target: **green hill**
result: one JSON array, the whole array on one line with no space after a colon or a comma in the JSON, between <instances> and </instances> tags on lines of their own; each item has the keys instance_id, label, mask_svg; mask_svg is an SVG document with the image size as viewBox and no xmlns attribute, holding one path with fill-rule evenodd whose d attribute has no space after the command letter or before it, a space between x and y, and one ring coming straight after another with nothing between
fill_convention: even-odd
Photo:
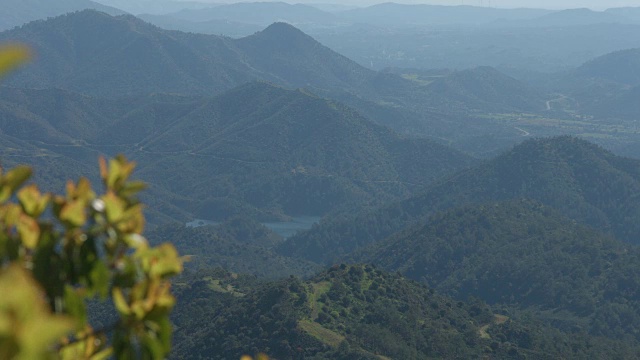
<instances>
[{"instance_id":1,"label":"green hill","mask_svg":"<svg viewBox=\"0 0 640 360\"><path fill-rule=\"evenodd\" d=\"M348 253L359 247L381 240L439 210L467 204L523 198L534 199L548 206L558 209L566 216L615 235L620 239L629 242L637 242L640 231L636 219L640 214L640 203L636 195L640 192L640 161L619 157L589 142L571 137L554 138L529 140L498 157L479 166L459 173L441 181L423 193L398 203L392 204L375 211L367 210L348 217L328 219L319 226L289 239L281 248L282 253L291 256L297 256L316 261L330 262L338 256Z\"/></svg>"},{"instance_id":2,"label":"green hill","mask_svg":"<svg viewBox=\"0 0 640 360\"><path fill-rule=\"evenodd\" d=\"M449 103L455 112L455 108L465 107L471 110L478 109L487 112L527 111L532 112L544 110L544 103L543 96L516 79L506 75L491 67L484 66L465 70L457 71L442 77L437 78L428 85L429 97L429 102Z\"/></svg>"},{"instance_id":3,"label":"green hill","mask_svg":"<svg viewBox=\"0 0 640 360\"><path fill-rule=\"evenodd\" d=\"M365 205L373 206L412 194L439 178L470 165L473 160L464 154L427 140L407 138L370 122L348 107L301 91L287 90L264 83L251 83L215 97L191 97L167 95L153 95L115 100L103 100L58 90L39 90L1 89L0 111L3 133L35 149L42 149L93 168L98 155L123 153L140 163L137 175L151 184L149 200L154 209L178 219L192 218L221 219L241 211L263 219L294 215L322 215L333 211Z\"/></svg>"},{"instance_id":4,"label":"green hill","mask_svg":"<svg viewBox=\"0 0 640 360\"><path fill-rule=\"evenodd\" d=\"M155 243L170 242L175 245L180 253L191 258L187 265L191 269L196 269L220 267L235 272L246 274L251 274L260 278L284 278L290 275L307 276L312 275L319 270L318 265L302 260L284 257L276 253L272 249L284 239L261 224L246 216L236 216L218 225L211 225L194 228L187 227L182 223L177 223L162 225L145 235Z\"/></svg>"},{"instance_id":5,"label":"green hill","mask_svg":"<svg viewBox=\"0 0 640 360\"><path fill-rule=\"evenodd\" d=\"M640 94L640 85L627 89L614 91L610 96L600 96L598 99L585 104L584 111L599 118L608 120L615 119L636 120L640 111L640 104L638 101Z\"/></svg>"},{"instance_id":6,"label":"green hill","mask_svg":"<svg viewBox=\"0 0 640 360\"><path fill-rule=\"evenodd\" d=\"M259 83L253 83L224 94L202 104L187 115L162 126L147 124L155 130L128 142L138 147L132 151L142 164L140 175L153 183L192 200L192 204L202 205L196 212L209 217L217 200L229 198L240 200L258 208L293 215L320 215L345 206L368 204L372 205L413 193L436 179L471 164L467 156L430 141L404 138L382 127L372 124L350 108L300 91L291 91ZM118 132L128 134L127 125L136 123L125 120L113 127ZM105 133L99 137L113 138ZM206 179L197 183L192 179Z\"/></svg>"},{"instance_id":7,"label":"green hill","mask_svg":"<svg viewBox=\"0 0 640 360\"><path fill-rule=\"evenodd\" d=\"M161 30L132 16L113 17L101 12L87 10L50 19L46 21L30 23L19 28L1 33L0 39L24 42L31 46L38 55L37 59L22 70L9 77L7 83L21 87L40 88L56 87L92 95L123 96L130 94L146 94L154 92L204 94L219 93L255 78L255 74L248 70L241 60L241 56L233 49L229 39L219 37L189 34Z\"/></svg>"},{"instance_id":8,"label":"green hill","mask_svg":"<svg viewBox=\"0 0 640 360\"><path fill-rule=\"evenodd\" d=\"M640 85L640 49L629 49L614 52L598 57L580 66L576 71L576 75L589 78L595 78L608 81L626 85Z\"/></svg>"},{"instance_id":9,"label":"green hill","mask_svg":"<svg viewBox=\"0 0 640 360\"><path fill-rule=\"evenodd\" d=\"M442 292L457 298L477 297L491 304L500 304L523 309L533 309L540 312L538 316L566 329L582 328L590 333L622 339L630 336L638 338L640 319L640 277L636 276L634 269L640 266L640 248L620 242L582 225L577 224L549 207L530 201L517 200L503 203L491 203L454 209L431 216L425 223L405 230L353 256L355 261L373 263L390 271L398 271L413 279L422 281Z\"/></svg>"},{"instance_id":10,"label":"green hill","mask_svg":"<svg viewBox=\"0 0 640 360\"><path fill-rule=\"evenodd\" d=\"M458 359L476 358L509 359L530 357L544 359L597 357L622 358L631 354L631 347L622 343L587 336L583 334L569 335L530 320L511 319L507 316L494 314L489 307L478 300L458 301L439 295L427 287L369 266L334 266L306 282L293 278L256 286L233 274L198 274L184 280L177 289L180 306L172 318L176 326L173 358L233 359L245 354L264 352L274 359L312 358L317 359L425 359L437 358Z\"/></svg>"}]
</instances>

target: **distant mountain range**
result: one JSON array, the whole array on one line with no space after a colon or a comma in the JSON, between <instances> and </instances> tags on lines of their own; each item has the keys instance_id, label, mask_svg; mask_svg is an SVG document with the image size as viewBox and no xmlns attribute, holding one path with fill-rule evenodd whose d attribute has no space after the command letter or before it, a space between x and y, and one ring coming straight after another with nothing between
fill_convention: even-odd
<instances>
[{"instance_id":1,"label":"distant mountain range","mask_svg":"<svg viewBox=\"0 0 640 360\"><path fill-rule=\"evenodd\" d=\"M313 6L302 4L289 4L282 2L244 2L242 3L226 4L204 9L186 9L166 15L168 17L195 22L202 22L214 20L223 20L241 23L259 25L264 27L276 22L286 22L294 25L307 24L320 24L327 25L334 24L340 21L336 15L320 10Z\"/></svg>"},{"instance_id":2,"label":"distant mountain range","mask_svg":"<svg viewBox=\"0 0 640 360\"><path fill-rule=\"evenodd\" d=\"M206 1L170 0L98 0L99 3L116 8L121 9L135 15L143 14L151 14L160 15L174 12L186 9L202 9L209 8L222 4Z\"/></svg>"},{"instance_id":3,"label":"distant mountain range","mask_svg":"<svg viewBox=\"0 0 640 360\"><path fill-rule=\"evenodd\" d=\"M568 217L610 233L627 242L636 243L640 229L634 219L640 215L640 202L637 197L640 192L640 161L618 157L593 144L571 137L528 140L502 155L475 168L464 171L439 182L424 193L398 203L388 205L376 211L366 210L346 218L328 219L317 227L293 237L281 246L281 253L321 262L333 262L337 258L353 251L358 248L381 240L405 228L413 223L422 221L436 211L466 204L524 198L533 199L558 210Z\"/></svg>"},{"instance_id":4,"label":"distant mountain range","mask_svg":"<svg viewBox=\"0 0 640 360\"><path fill-rule=\"evenodd\" d=\"M620 12L606 11L608 12L595 11L585 8L580 8L576 9L568 9L549 13L536 18L527 20L520 22L520 26L545 27L564 27L581 26L606 23L612 23L625 24L634 23L634 19L625 16L625 14Z\"/></svg>"},{"instance_id":5,"label":"distant mountain range","mask_svg":"<svg viewBox=\"0 0 640 360\"><path fill-rule=\"evenodd\" d=\"M292 88L304 87L319 95L346 103L376 122L400 132L431 136L449 141L474 137L493 130L476 123L451 129L452 115L464 120L469 112L516 112L545 111L543 95L493 69L484 67L453 73L448 77L426 85L392 73L372 71L327 48L291 25L276 23L253 35L238 39L209 35L201 35L163 30L131 16L112 17L95 11L85 11L30 24L0 34L0 40L20 41L32 46L38 55L34 62L6 80L8 85L26 88L60 88L93 96L120 97L161 93L206 96L215 95L252 81L261 80Z\"/></svg>"},{"instance_id":6,"label":"distant mountain range","mask_svg":"<svg viewBox=\"0 0 640 360\"><path fill-rule=\"evenodd\" d=\"M54 1L40 0L4 0L2 3L2 11L0 14L0 32L29 22L59 16L71 12L92 9L108 13L114 15L124 14L124 11L95 2L87 0L58 0Z\"/></svg>"},{"instance_id":7,"label":"distant mountain range","mask_svg":"<svg viewBox=\"0 0 640 360\"><path fill-rule=\"evenodd\" d=\"M402 26L415 26L420 25L424 26L443 25L472 25L485 24L500 20L516 20L531 19L551 13L553 11L538 9L503 9L468 6L446 6L419 4L411 4L383 3L367 7L345 11L338 14L338 15L353 22L362 23Z\"/></svg>"},{"instance_id":8,"label":"distant mountain range","mask_svg":"<svg viewBox=\"0 0 640 360\"><path fill-rule=\"evenodd\" d=\"M20 41L32 46L39 56L35 62L11 78L9 84L35 88L58 87L88 94L118 96L160 92L203 95L219 93L255 79L262 79L293 87L312 86L325 88L360 89L377 77L376 72L364 68L325 47L292 26L282 23L277 23L252 36L237 40L222 37L191 34L163 30L131 16L114 17L94 11L85 11L27 25L0 35L0 40Z\"/></svg>"}]
</instances>

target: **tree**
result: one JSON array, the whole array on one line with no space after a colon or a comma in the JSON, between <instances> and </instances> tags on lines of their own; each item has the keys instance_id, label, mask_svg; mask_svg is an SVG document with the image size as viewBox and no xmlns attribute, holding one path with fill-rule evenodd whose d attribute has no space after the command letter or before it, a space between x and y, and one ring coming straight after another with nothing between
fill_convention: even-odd
<instances>
[{"instance_id":1,"label":"tree","mask_svg":"<svg viewBox=\"0 0 640 360\"><path fill-rule=\"evenodd\" d=\"M145 187L144 183L128 180L136 165L119 156L107 162L104 158L100 158L100 173L104 187L103 194L97 194L87 179L67 183L65 195L43 194L35 184L25 185L31 175L31 168L22 166L0 173L0 359L102 359L112 356L125 359L140 358L164 358L170 349L171 327L168 316L176 300L171 294L169 278L182 271L183 261L170 243L152 247L142 235L145 223L142 206L135 195ZM110 299L119 316L118 320L106 328L94 329L87 319L86 301L93 298ZM18 46L0 47L0 74L20 64L29 56L28 49Z\"/></svg>"}]
</instances>

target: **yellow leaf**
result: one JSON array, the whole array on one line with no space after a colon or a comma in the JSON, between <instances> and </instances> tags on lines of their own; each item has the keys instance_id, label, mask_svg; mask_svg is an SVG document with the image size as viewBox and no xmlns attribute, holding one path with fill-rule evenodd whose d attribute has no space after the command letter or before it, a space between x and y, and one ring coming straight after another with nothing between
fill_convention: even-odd
<instances>
[{"instance_id":1,"label":"yellow leaf","mask_svg":"<svg viewBox=\"0 0 640 360\"><path fill-rule=\"evenodd\" d=\"M85 203L81 200L77 200L66 203L63 207L60 212L60 220L68 223L75 227L79 227L85 224L87 217L85 209Z\"/></svg>"},{"instance_id":2,"label":"yellow leaf","mask_svg":"<svg viewBox=\"0 0 640 360\"><path fill-rule=\"evenodd\" d=\"M92 355L89 359L92 360L103 360L110 359L113 354L113 349L112 347L108 347L99 352Z\"/></svg>"},{"instance_id":3,"label":"yellow leaf","mask_svg":"<svg viewBox=\"0 0 640 360\"><path fill-rule=\"evenodd\" d=\"M50 198L49 194L42 195L36 185L30 185L20 190L17 195L20 202L24 210L27 214L31 216L36 217L40 216L45 209L48 204Z\"/></svg>"},{"instance_id":4,"label":"yellow leaf","mask_svg":"<svg viewBox=\"0 0 640 360\"><path fill-rule=\"evenodd\" d=\"M143 269L151 278L163 278L181 273L183 269L183 262L174 246L168 243L164 243L157 247L138 252L137 256L141 258Z\"/></svg>"},{"instance_id":5,"label":"yellow leaf","mask_svg":"<svg viewBox=\"0 0 640 360\"><path fill-rule=\"evenodd\" d=\"M141 204L130 207L130 208L125 211L120 220L122 222L118 225L118 229L122 232L127 233L142 233L144 229L145 219L142 210L143 208Z\"/></svg>"},{"instance_id":6,"label":"yellow leaf","mask_svg":"<svg viewBox=\"0 0 640 360\"><path fill-rule=\"evenodd\" d=\"M80 199L86 202L92 201L95 197L95 193L93 191L89 180L83 177L78 181L74 195L75 198Z\"/></svg>"},{"instance_id":7,"label":"yellow leaf","mask_svg":"<svg viewBox=\"0 0 640 360\"><path fill-rule=\"evenodd\" d=\"M36 220L28 215L23 214L18 218L17 229L19 234L23 245L29 249L36 249L40 235L40 228Z\"/></svg>"},{"instance_id":8,"label":"yellow leaf","mask_svg":"<svg viewBox=\"0 0 640 360\"><path fill-rule=\"evenodd\" d=\"M9 171L9 172L0 179L0 203L7 201L16 190L31 176L32 172L30 168L26 166L19 166Z\"/></svg>"},{"instance_id":9,"label":"yellow leaf","mask_svg":"<svg viewBox=\"0 0 640 360\"><path fill-rule=\"evenodd\" d=\"M124 296L121 289L117 287L114 287L112 291L112 295L114 303L115 306L119 313L126 316L126 315L130 315L131 311L131 309L129 306L127 301Z\"/></svg>"},{"instance_id":10,"label":"yellow leaf","mask_svg":"<svg viewBox=\"0 0 640 360\"><path fill-rule=\"evenodd\" d=\"M108 193L104 195L102 199L105 205L105 212L109 223L116 223L121 220L125 212L126 203L116 195L112 192L108 192Z\"/></svg>"},{"instance_id":11,"label":"yellow leaf","mask_svg":"<svg viewBox=\"0 0 640 360\"><path fill-rule=\"evenodd\" d=\"M135 163L127 161L123 155L118 155L117 157L109 161L109 167L107 171L106 167L107 166L101 163L101 172L104 182L108 189L117 190L122 186L129 177L133 171L135 167Z\"/></svg>"},{"instance_id":12,"label":"yellow leaf","mask_svg":"<svg viewBox=\"0 0 640 360\"><path fill-rule=\"evenodd\" d=\"M15 68L26 61L31 58L31 53L29 49L25 46L21 45L5 45L0 48L0 75L1 75Z\"/></svg>"},{"instance_id":13,"label":"yellow leaf","mask_svg":"<svg viewBox=\"0 0 640 360\"><path fill-rule=\"evenodd\" d=\"M0 207L0 221L5 225L9 227L16 226L19 221L20 217L22 214L21 208L15 204L6 204Z\"/></svg>"},{"instance_id":14,"label":"yellow leaf","mask_svg":"<svg viewBox=\"0 0 640 360\"><path fill-rule=\"evenodd\" d=\"M105 334L96 334L90 326L87 326L84 330L76 333L74 337L76 339L70 343L64 343L59 352L61 360L74 360L83 359L87 360L91 359L95 360L102 359L107 359L112 354L113 350L110 346L107 346L107 340Z\"/></svg>"},{"instance_id":15,"label":"yellow leaf","mask_svg":"<svg viewBox=\"0 0 640 360\"><path fill-rule=\"evenodd\" d=\"M43 359L51 350L53 345L73 328L73 321L63 316L54 316L50 312L39 287L27 271L15 264L0 272L0 321L0 354L6 355L10 358L21 359Z\"/></svg>"}]
</instances>

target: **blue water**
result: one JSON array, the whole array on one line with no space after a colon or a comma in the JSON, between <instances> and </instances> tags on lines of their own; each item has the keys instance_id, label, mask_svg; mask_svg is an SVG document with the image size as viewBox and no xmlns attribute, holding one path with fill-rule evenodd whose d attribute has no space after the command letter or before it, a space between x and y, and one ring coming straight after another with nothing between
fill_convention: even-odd
<instances>
[{"instance_id":1,"label":"blue water","mask_svg":"<svg viewBox=\"0 0 640 360\"><path fill-rule=\"evenodd\" d=\"M307 230L320 221L320 217L314 216L300 216L292 218L292 221L286 222L267 222L262 224L281 236L287 238L292 236L299 231ZM197 219L186 224L187 227L198 227L208 225L219 225L221 222L216 222L198 219Z\"/></svg>"}]
</instances>

